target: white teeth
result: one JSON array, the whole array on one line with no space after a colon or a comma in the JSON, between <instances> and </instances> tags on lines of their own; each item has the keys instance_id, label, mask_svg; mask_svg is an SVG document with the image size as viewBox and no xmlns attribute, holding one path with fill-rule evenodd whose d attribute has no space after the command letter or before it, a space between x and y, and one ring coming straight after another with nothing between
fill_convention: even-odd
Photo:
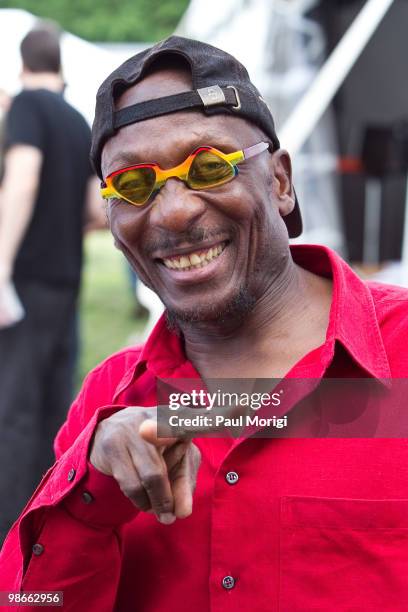
<instances>
[{"instance_id":1,"label":"white teeth","mask_svg":"<svg viewBox=\"0 0 408 612\"><path fill-rule=\"evenodd\" d=\"M201 259L200 258L197 254L193 253L193 254L189 256L190 261L192 265L196 265L201 263Z\"/></svg>"},{"instance_id":2,"label":"white teeth","mask_svg":"<svg viewBox=\"0 0 408 612\"><path fill-rule=\"evenodd\" d=\"M200 268L205 266L213 259L221 254L225 247L225 244L221 244L208 250L205 252L198 252L187 255L180 256L179 258L167 258L163 260L165 266L170 269L177 269L188 270L194 268Z\"/></svg>"}]
</instances>

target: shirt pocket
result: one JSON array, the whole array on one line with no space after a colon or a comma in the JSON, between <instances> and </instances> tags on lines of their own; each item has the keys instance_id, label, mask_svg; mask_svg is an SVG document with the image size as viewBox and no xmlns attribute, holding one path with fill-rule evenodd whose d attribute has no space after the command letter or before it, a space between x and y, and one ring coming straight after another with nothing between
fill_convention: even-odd
<instances>
[{"instance_id":1,"label":"shirt pocket","mask_svg":"<svg viewBox=\"0 0 408 612\"><path fill-rule=\"evenodd\" d=\"M302 497L289 496L281 499L280 558L280 587L279 592L280 612L332 611L397 612L408 610L408 499L396 500L372 500Z\"/></svg>"}]
</instances>

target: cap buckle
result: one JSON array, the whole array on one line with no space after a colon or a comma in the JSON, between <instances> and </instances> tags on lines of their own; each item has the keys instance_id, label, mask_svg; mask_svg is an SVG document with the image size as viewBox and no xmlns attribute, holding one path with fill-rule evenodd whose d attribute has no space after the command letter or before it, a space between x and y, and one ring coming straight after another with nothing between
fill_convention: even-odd
<instances>
[{"instance_id":1,"label":"cap buckle","mask_svg":"<svg viewBox=\"0 0 408 612\"><path fill-rule=\"evenodd\" d=\"M239 95L237 90L235 86L229 85L227 85L227 88L229 88L233 89L234 92L236 97L237 103L234 107L233 105L231 109L238 110L241 108L241 103Z\"/></svg>"},{"instance_id":2,"label":"cap buckle","mask_svg":"<svg viewBox=\"0 0 408 612\"><path fill-rule=\"evenodd\" d=\"M216 85L213 86L197 89L197 93L198 93L205 107L207 107L226 103L226 99L224 94L220 86Z\"/></svg>"}]
</instances>

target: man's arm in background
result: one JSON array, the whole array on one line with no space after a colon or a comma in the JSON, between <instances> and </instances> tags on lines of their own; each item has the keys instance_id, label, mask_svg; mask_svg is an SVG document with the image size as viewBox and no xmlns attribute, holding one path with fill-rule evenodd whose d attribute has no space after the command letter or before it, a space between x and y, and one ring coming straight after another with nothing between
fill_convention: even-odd
<instances>
[{"instance_id":1,"label":"man's arm in background","mask_svg":"<svg viewBox=\"0 0 408 612\"><path fill-rule=\"evenodd\" d=\"M5 155L5 171L2 185L0 205L0 288L10 280L12 274L17 251L23 239L32 216L39 184L43 156L40 149L30 145L18 144L12 146Z\"/></svg>"},{"instance_id":2,"label":"man's arm in background","mask_svg":"<svg viewBox=\"0 0 408 612\"><path fill-rule=\"evenodd\" d=\"M108 226L106 212L106 206L100 194L100 180L96 175L89 177L87 185L85 208L84 231L85 233L93 230L107 229Z\"/></svg>"}]
</instances>

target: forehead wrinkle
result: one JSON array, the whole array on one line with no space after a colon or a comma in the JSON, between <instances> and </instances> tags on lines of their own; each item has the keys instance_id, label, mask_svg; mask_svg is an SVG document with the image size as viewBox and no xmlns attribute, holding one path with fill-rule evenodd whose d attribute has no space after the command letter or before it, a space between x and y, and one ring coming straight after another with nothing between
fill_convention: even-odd
<instances>
[{"instance_id":1,"label":"forehead wrinkle","mask_svg":"<svg viewBox=\"0 0 408 612\"><path fill-rule=\"evenodd\" d=\"M195 149L200 146L206 145L215 147L226 153L242 149L249 144L255 144L253 133L249 142L248 126L239 119L221 116L208 117L198 112L186 111L161 117L148 119L122 128L109 142L105 149L104 161L103 166L108 168L108 172L140 163L157 163L165 169L182 162ZM108 154L112 150L112 157Z\"/></svg>"}]
</instances>

